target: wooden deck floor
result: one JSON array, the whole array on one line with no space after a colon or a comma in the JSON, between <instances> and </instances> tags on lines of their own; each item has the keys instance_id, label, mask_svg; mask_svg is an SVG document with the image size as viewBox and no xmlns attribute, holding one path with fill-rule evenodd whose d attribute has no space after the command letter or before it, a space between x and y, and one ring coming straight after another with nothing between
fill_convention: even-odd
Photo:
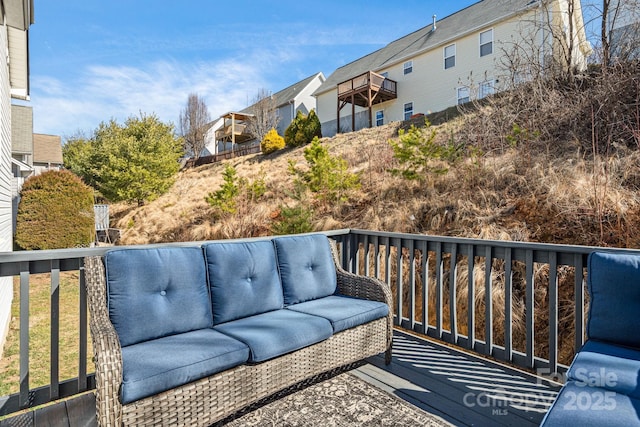
<instances>
[{"instance_id":1,"label":"wooden deck floor","mask_svg":"<svg viewBox=\"0 0 640 427\"><path fill-rule=\"evenodd\" d=\"M437 415L456 426L537 426L555 398L559 389L559 385L542 380L535 376L521 371L402 332L395 331L393 363L387 367L382 356L370 358L368 363L351 372L361 378L429 412ZM96 426L95 411L95 399L92 392L78 397L1 421L0 427L53 426L59 427Z\"/></svg>"}]
</instances>

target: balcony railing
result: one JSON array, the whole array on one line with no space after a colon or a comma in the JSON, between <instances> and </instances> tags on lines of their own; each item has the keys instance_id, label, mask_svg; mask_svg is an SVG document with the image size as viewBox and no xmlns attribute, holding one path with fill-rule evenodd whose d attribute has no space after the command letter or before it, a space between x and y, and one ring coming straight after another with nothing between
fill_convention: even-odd
<instances>
[{"instance_id":1,"label":"balcony railing","mask_svg":"<svg viewBox=\"0 0 640 427\"><path fill-rule=\"evenodd\" d=\"M372 71L369 71L358 76L338 84L338 100L347 99L353 97L353 102L357 105L365 107L372 103L375 104L397 98L397 82ZM371 90L371 94L367 93L366 97L362 96L352 96L355 95Z\"/></svg>"},{"instance_id":2,"label":"balcony railing","mask_svg":"<svg viewBox=\"0 0 640 427\"><path fill-rule=\"evenodd\" d=\"M338 230L325 233L338 242L344 267L350 271L380 278L391 285L395 300L396 325L430 337L463 347L473 352L503 360L519 367L551 373L563 373L577 348L581 346L585 338L585 266L587 254L597 248L455 238L355 230ZM17 278L19 293L20 375L17 393L0 398L0 416L86 391L95 387L94 375L88 371L86 359L89 346L83 264L83 257L102 254L109 248L101 248L0 253L0 276ZM42 273L50 274L50 384L44 387L30 388L30 367L41 362L32 358L29 350L30 328L30 276ZM60 274L69 271L78 273L79 300L78 315L76 320L79 360L76 378L60 381L60 355L69 349L60 347ZM199 245L194 242L171 244L182 246Z\"/></svg>"}]
</instances>

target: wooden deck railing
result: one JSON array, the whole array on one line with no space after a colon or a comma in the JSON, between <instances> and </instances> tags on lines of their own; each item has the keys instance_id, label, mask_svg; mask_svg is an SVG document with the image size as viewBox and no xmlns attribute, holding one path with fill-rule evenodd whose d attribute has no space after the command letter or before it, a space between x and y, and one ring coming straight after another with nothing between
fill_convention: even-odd
<instances>
[{"instance_id":1,"label":"wooden deck railing","mask_svg":"<svg viewBox=\"0 0 640 427\"><path fill-rule=\"evenodd\" d=\"M338 97L346 96L352 92L357 92L370 86L375 91L379 91L384 92L394 97L397 96L397 82L372 71L367 72L346 81L338 84Z\"/></svg>"},{"instance_id":2,"label":"wooden deck railing","mask_svg":"<svg viewBox=\"0 0 640 427\"><path fill-rule=\"evenodd\" d=\"M467 239L358 230L337 230L325 233L339 243L345 268L350 271L380 278L391 285L395 298L395 321L398 326L442 341L460 346L481 355L489 355L520 367L544 372L563 374L576 349L581 346L585 338L585 315L587 298L585 288L585 264L588 253L599 248ZM100 248L0 253L0 276L17 278L19 291L20 359L19 392L0 398L0 416L86 391L95 387L95 380L86 363L88 344L86 298L84 287L83 257L102 254L109 248ZM39 273L50 274L50 385L31 389L30 382L30 368L41 361L33 359L29 349L30 276ZM77 327L79 362L75 379L59 381L60 354L70 349L60 347L60 273L68 271L78 272L79 301ZM169 244L181 246L199 245L203 242Z\"/></svg>"}]
</instances>

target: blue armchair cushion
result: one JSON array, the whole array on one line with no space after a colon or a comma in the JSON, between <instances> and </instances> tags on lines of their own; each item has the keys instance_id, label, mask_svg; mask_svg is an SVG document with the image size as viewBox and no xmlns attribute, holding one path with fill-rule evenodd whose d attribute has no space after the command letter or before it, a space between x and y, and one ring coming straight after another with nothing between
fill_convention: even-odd
<instances>
[{"instance_id":1,"label":"blue armchair cushion","mask_svg":"<svg viewBox=\"0 0 640 427\"><path fill-rule=\"evenodd\" d=\"M165 248L125 249L112 250L106 253L104 259L106 275L109 316L117 332L122 347L157 338L212 326L212 316L203 253L199 247L167 247Z\"/></svg>"},{"instance_id":2,"label":"blue armchair cushion","mask_svg":"<svg viewBox=\"0 0 640 427\"><path fill-rule=\"evenodd\" d=\"M545 427L588 426L614 426L625 427L640 426L640 401L630 396L605 390L600 388L586 387L571 380L564 385L552 406L540 425Z\"/></svg>"},{"instance_id":3,"label":"blue armchair cushion","mask_svg":"<svg viewBox=\"0 0 640 427\"><path fill-rule=\"evenodd\" d=\"M282 309L264 313L218 325L213 328L217 330L247 344L250 349L249 362L261 362L305 347L319 342L328 338L332 335L332 327L329 321L323 318Z\"/></svg>"},{"instance_id":4,"label":"blue armchair cushion","mask_svg":"<svg viewBox=\"0 0 640 427\"><path fill-rule=\"evenodd\" d=\"M588 262L588 289L590 296L590 306L588 319L587 332L589 338L604 341L626 346L640 347L640 317L638 313L640 306L640 256L636 255L599 252L594 252L589 255Z\"/></svg>"},{"instance_id":5,"label":"blue armchair cushion","mask_svg":"<svg viewBox=\"0 0 640 427\"><path fill-rule=\"evenodd\" d=\"M327 237L320 234L305 235L277 238L273 240L276 249L278 264L284 295L284 304L288 305L328 296L334 294L337 286L336 271Z\"/></svg>"},{"instance_id":6,"label":"blue armchair cushion","mask_svg":"<svg viewBox=\"0 0 640 427\"><path fill-rule=\"evenodd\" d=\"M122 348L123 368L123 381L121 389L121 402L125 404L147 397L245 363L248 359L249 353L248 347L243 343L209 328L135 344Z\"/></svg>"},{"instance_id":7,"label":"blue armchair cushion","mask_svg":"<svg viewBox=\"0 0 640 427\"><path fill-rule=\"evenodd\" d=\"M380 302L367 300L344 296L333 295L305 302L287 306L288 310L304 313L325 318L330 321L334 332L335 333L387 316L389 312L387 304Z\"/></svg>"},{"instance_id":8,"label":"blue armchair cushion","mask_svg":"<svg viewBox=\"0 0 640 427\"><path fill-rule=\"evenodd\" d=\"M204 245L204 251L208 270L211 293L211 301L213 312L213 323L218 324L253 315L283 308L283 294L278 274L274 248L270 241L253 242L213 243Z\"/></svg>"},{"instance_id":9,"label":"blue armchair cushion","mask_svg":"<svg viewBox=\"0 0 640 427\"><path fill-rule=\"evenodd\" d=\"M628 395L636 399L640 399L640 350L618 346L590 339L577 354L567 374L568 378L573 380L580 385L591 385L600 387L606 390Z\"/></svg>"}]
</instances>

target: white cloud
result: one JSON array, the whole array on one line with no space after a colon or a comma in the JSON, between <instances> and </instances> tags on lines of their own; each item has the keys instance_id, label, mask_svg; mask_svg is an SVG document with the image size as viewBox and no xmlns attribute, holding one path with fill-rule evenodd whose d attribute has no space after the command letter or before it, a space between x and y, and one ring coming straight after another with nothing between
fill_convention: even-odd
<instances>
[{"instance_id":1,"label":"white cloud","mask_svg":"<svg viewBox=\"0 0 640 427\"><path fill-rule=\"evenodd\" d=\"M67 82L48 76L31 75L32 95L31 104L34 110L34 132L70 136L80 130L90 133L103 121L114 119L122 123L127 117L141 113L155 114L163 121L176 123L180 110L186 102L189 93L194 92L205 99L213 119L230 110L243 108L259 89L266 86L261 58L248 57L241 60L228 59L214 62L201 62L193 64L185 64L174 61L157 61L141 67L96 65L86 67L77 79Z\"/></svg>"}]
</instances>

